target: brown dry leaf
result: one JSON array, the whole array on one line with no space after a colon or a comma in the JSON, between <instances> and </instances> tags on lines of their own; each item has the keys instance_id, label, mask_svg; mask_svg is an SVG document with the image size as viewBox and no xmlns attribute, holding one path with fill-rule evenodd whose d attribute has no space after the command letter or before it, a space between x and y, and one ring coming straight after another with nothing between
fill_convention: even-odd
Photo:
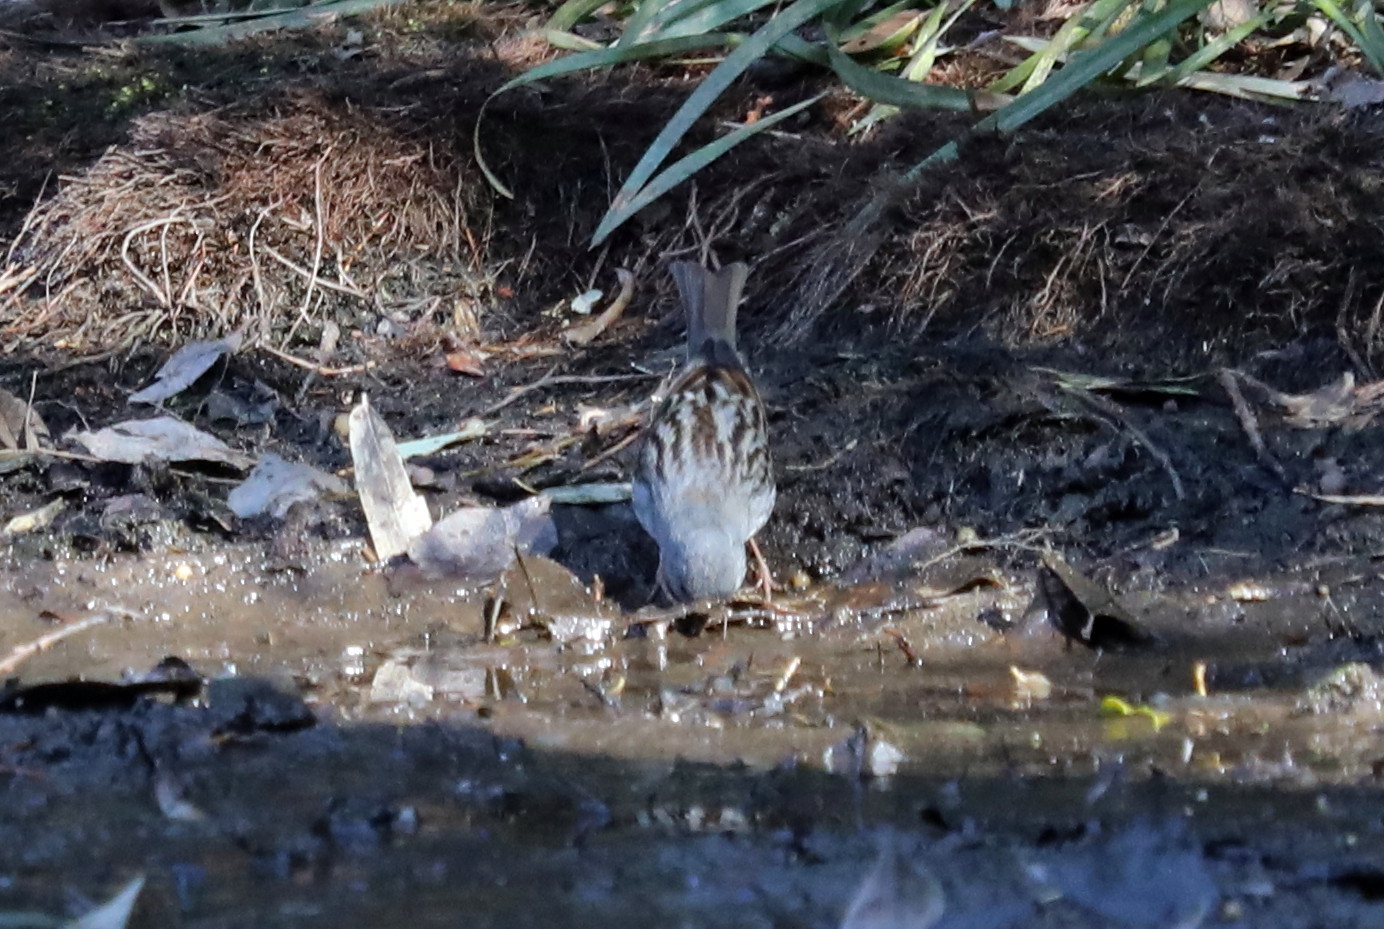
<instances>
[{"instance_id":1,"label":"brown dry leaf","mask_svg":"<svg viewBox=\"0 0 1384 929\"><path fill-rule=\"evenodd\" d=\"M924 13L918 10L904 10L891 15L840 46L840 50L851 55L860 54L898 45L905 41L922 20Z\"/></svg>"},{"instance_id":2,"label":"brown dry leaf","mask_svg":"<svg viewBox=\"0 0 1384 929\"><path fill-rule=\"evenodd\" d=\"M1338 384L1329 384L1311 393L1300 395L1280 395L1277 399L1286 414L1285 422L1299 428L1317 428L1347 423L1361 427L1376 415L1384 405L1380 402L1384 394L1384 382L1373 382L1356 386L1352 372L1345 372Z\"/></svg>"},{"instance_id":3,"label":"brown dry leaf","mask_svg":"<svg viewBox=\"0 0 1384 929\"><path fill-rule=\"evenodd\" d=\"M59 497L40 508L12 517L0 530L0 538L6 538L37 530L48 528L65 508L66 502L63 498Z\"/></svg>"},{"instance_id":4,"label":"brown dry leaf","mask_svg":"<svg viewBox=\"0 0 1384 929\"><path fill-rule=\"evenodd\" d=\"M446 353L445 358L447 366L451 371L477 378L485 376L483 362L486 356L475 348L459 348Z\"/></svg>"},{"instance_id":5,"label":"brown dry leaf","mask_svg":"<svg viewBox=\"0 0 1384 929\"><path fill-rule=\"evenodd\" d=\"M0 389L0 448L11 450L24 450L35 451L49 442L51 437L47 426L35 410L25 401L8 391Z\"/></svg>"}]
</instances>

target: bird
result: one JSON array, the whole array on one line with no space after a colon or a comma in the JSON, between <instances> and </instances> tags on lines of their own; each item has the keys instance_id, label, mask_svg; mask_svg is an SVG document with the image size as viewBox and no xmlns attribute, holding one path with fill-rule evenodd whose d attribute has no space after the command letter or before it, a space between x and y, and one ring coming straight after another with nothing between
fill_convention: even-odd
<instances>
[{"instance_id":1,"label":"bird","mask_svg":"<svg viewBox=\"0 0 1384 929\"><path fill-rule=\"evenodd\" d=\"M744 263L733 263L714 273L694 262L674 262L670 267L686 313L686 358L661 392L645 425L632 482L632 503L637 519L659 547L658 585L672 600L685 603L727 598L741 587L747 569L746 544L752 548L767 597L772 586L768 568L752 538L769 520L776 498L765 407L736 347L736 313L749 270Z\"/></svg>"}]
</instances>

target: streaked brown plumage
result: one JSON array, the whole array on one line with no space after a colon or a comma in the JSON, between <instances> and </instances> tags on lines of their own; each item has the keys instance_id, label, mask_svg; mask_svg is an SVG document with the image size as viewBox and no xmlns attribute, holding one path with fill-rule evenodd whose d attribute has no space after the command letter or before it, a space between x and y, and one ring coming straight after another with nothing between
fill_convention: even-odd
<instances>
[{"instance_id":1,"label":"streaked brown plumage","mask_svg":"<svg viewBox=\"0 0 1384 929\"><path fill-rule=\"evenodd\" d=\"M746 265L735 263L713 274L694 263L680 262L671 266L686 311L688 336L686 361L672 380L646 426L633 483L633 504L638 520L660 546L659 581L672 598L683 602L728 596L741 586L746 570L745 545L768 520L776 497L764 407L735 347L736 312L747 273Z\"/></svg>"}]
</instances>

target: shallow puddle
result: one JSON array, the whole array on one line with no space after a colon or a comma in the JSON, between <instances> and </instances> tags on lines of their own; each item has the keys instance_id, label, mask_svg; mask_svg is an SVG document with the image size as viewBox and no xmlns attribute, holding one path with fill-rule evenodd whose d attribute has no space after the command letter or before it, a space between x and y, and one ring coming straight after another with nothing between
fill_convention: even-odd
<instances>
[{"instance_id":1,"label":"shallow puddle","mask_svg":"<svg viewBox=\"0 0 1384 929\"><path fill-rule=\"evenodd\" d=\"M356 545L325 546L301 569L268 571L257 549L32 564L0 581L0 651L103 609L121 618L70 637L21 664L20 681L119 680L175 654L212 679L265 678L265 685L214 685L200 707L154 702L133 710L0 717L11 806L0 870L16 900L58 912L53 882L105 887L118 875L149 872L148 925L455 925L536 925L558 904L572 926L651 918L715 926L834 925L884 847L902 856L946 889L945 926L1101 926L1111 917L1063 867L1082 856L1135 858L1110 886L1159 911L1158 868L1210 890L1192 902L1215 919L1253 913L1253 926L1290 926L1311 909L1334 913L1332 925L1370 925L1384 852L1384 804L1377 795L1381 704L1367 673L1312 688L1335 668L1370 658L1382 585L1363 562L1248 583L1233 576L1180 591L1124 595L1121 601L1156 641L1146 648L1099 652L1061 639L999 631L1023 616L1034 584L1022 575L890 614L837 612L827 623L712 626L693 638L586 605L578 635L552 620L565 609L560 579L507 580L508 621L486 623L493 590L427 582L365 564ZM548 634L520 623L534 594L546 602ZM303 722L291 708L301 693L317 722ZM812 600L784 595L781 611ZM1055 897L1034 874L1062 885Z\"/></svg>"}]
</instances>

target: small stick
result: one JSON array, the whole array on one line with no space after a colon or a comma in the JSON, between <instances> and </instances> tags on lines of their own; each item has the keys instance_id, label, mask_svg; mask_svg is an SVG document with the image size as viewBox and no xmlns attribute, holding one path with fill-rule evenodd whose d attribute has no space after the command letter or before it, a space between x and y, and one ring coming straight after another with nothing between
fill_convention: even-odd
<instances>
[{"instance_id":1,"label":"small stick","mask_svg":"<svg viewBox=\"0 0 1384 929\"><path fill-rule=\"evenodd\" d=\"M1293 492L1327 503L1346 505L1369 506L1384 506L1384 495L1373 494L1357 495L1322 494L1300 489Z\"/></svg>"},{"instance_id":2,"label":"small stick","mask_svg":"<svg viewBox=\"0 0 1384 929\"><path fill-rule=\"evenodd\" d=\"M356 286L346 283L342 283L320 276L313 277L313 272L283 255L272 246L264 245L259 247L267 254L290 270L315 283L315 286L333 291L366 301L370 301L370 295Z\"/></svg>"},{"instance_id":3,"label":"small stick","mask_svg":"<svg viewBox=\"0 0 1384 929\"><path fill-rule=\"evenodd\" d=\"M1243 395L1231 369L1222 369L1218 375L1218 381L1229 396L1237 418L1260 462L1280 480L1286 482L1287 478L1285 471L1268 450L1259 431L1256 417Z\"/></svg>"},{"instance_id":4,"label":"small stick","mask_svg":"<svg viewBox=\"0 0 1384 929\"><path fill-rule=\"evenodd\" d=\"M259 348L284 361L303 368L321 376L328 377L341 376L361 373L377 367L377 362L371 361L357 365L335 368L322 365L293 355L265 344L260 344Z\"/></svg>"},{"instance_id":5,"label":"small stick","mask_svg":"<svg viewBox=\"0 0 1384 929\"><path fill-rule=\"evenodd\" d=\"M476 415L483 417L490 416L529 393L551 386L568 385L586 385L638 380L656 379L657 375L639 374L607 375L553 375L561 363L554 365L547 373L533 383L513 388L506 397Z\"/></svg>"},{"instance_id":6,"label":"small stick","mask_svg":"<svg viewBox=\"0 0 1384 929\"><path fill-rule=\"evenodd\" d=\"M583 464L579 470L586 471L607 460L622 451L638 439L642 434L642 430L636 428L628 435Z\"/></svg>"},{"instance_id":7,"label":"small stick","mask_svg":"<svg viewBox=\"0 0 1384 929\"><path fill-rule=\"evenodd\" d=\"M113 610L102 610L81 620L73 622L24 644L15 647L4 660L0 662L0 675L9 675L31 657L45 651L64 639L76 634L109 622L116 617Z\"/></svg>"},{"instance_id":8,"label":"small stick","mask_svg":"<svg viewBox=\"0 0 1384 929\"><path fill-rule=\"evenodd\" d=\"M1184 500L1185 494L1180 477L1170 458L1144 431L1134 424L1112 403L1086 390L1062 387L1060 388L1079 398L1090 406L1110 417L1154 457L1167 473L1177 499Z\"/></svg>"},{"instance_id":9,"label":"small stick","mask_svg":"<svg viewBox=\"0 0 1384 929\"><path fill-rule=\"evenodd\" d=\"M316 162L314 169L314 209L315 243L312 266L305 295L297 317L284 338L283 344L289 345L300 324L308 321L313 299L316 297L326 232L325 227L327 218L325 213L322 190L322 166L333 150L333 146L329 146Z\"/></svg>"}]
</instances>

